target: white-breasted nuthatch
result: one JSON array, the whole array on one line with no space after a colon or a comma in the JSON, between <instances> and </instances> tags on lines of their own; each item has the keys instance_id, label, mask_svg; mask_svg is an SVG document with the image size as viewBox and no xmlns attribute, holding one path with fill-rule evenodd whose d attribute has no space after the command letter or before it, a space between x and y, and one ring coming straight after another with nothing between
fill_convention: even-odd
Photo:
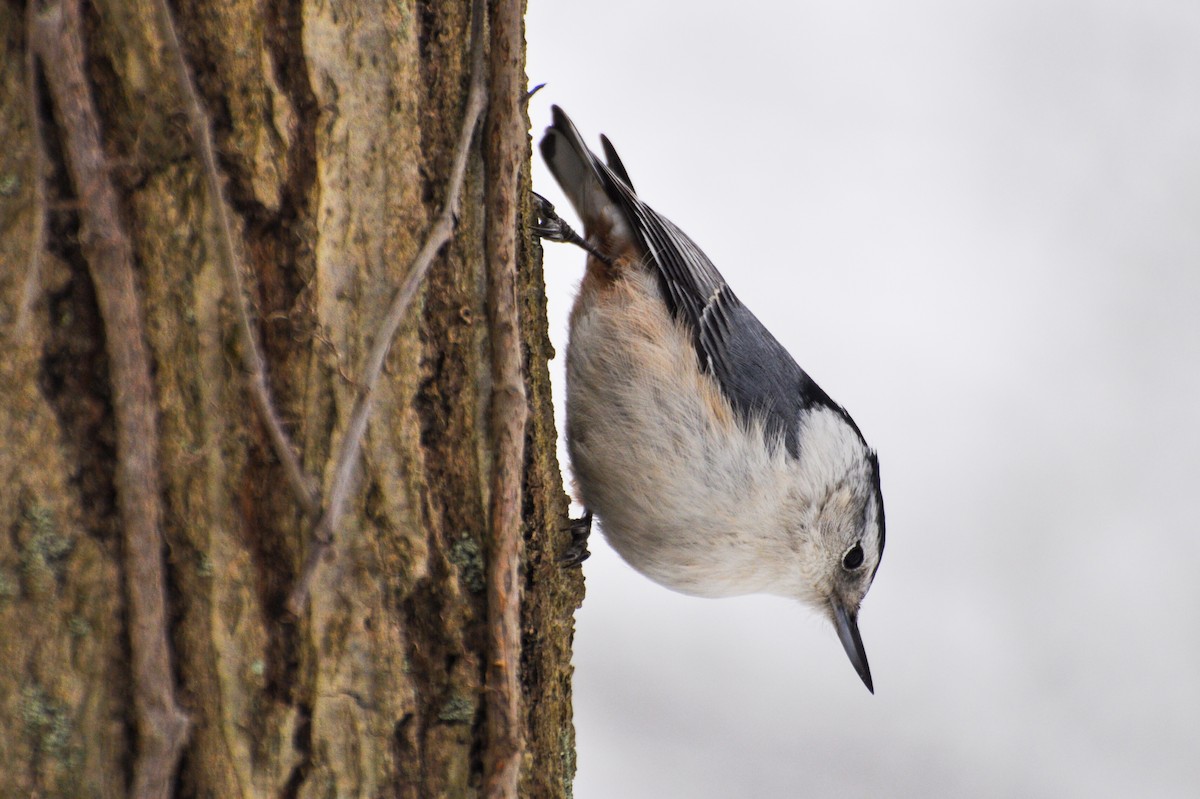
<instances>
[{"instance_id":1,"label":"white-breasted nuthatch","mask_svg":"<svg viewBox=\"0 0 1200 799\"><path fill-rule=\"evenodd\" d=\"M580 502L597 515L608 542L632 567L670 589L707 598L767 592L804 601L827 614L860 678L873 693L873 683L857 624L858 609L874 578L884 547L885 525L877 459L849 414L823 391L731 291L716 268L685 233L641 201L608 138L601 137L607 163L591 153L567 115L554 106L552 123L539 145L546 163L583 221L586 239L579 239L544 202L539 230L546 237L578 242L591 253L571 315L567 363L567 442Z\"/></svg>"}]
</instances>

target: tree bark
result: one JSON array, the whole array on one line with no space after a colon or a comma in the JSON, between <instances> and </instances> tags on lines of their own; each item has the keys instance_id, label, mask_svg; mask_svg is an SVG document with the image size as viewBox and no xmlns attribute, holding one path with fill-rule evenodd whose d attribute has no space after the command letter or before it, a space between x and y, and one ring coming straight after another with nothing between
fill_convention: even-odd
<instances>
[{"instance_id":1,"label":"tree bark","mask_svg":"<svg viewBox=\"0 0 1200 799\"><path fill-rule=\"evenodd\" d=\"M314 508L302 501L252 393L252 367L222 249L221 223L228 222L273 409L302 469L325 501L379 322L445 204L471 77L471 1L372 4L279 0L171 4L174 29L212 134L218 191L212 190L167 31L154 1L103 0L83 5L80 22L86 92L97 117L101 162L115 196L112 227L126 236L141 340L148 355L148 409L128 424L129 371L119 362L133 326L108 312L95 249L94 195L75 167L72 112L55 92L57 74L36 56L36 20L53 2L0 5L0 417L0 796L109 797L133 795L160 727L144 711L147 668L162 681L190 723L180 758L170 764L162 795L182 797L448 797L484 795L489 737L497 738L487 675L495 667L490 582L518 548L519 646L517 718L506 727L520 752L519 796L568 796L575 764L570 692L572 613L582 599L582 578L555 563L569 536L555 447L540 250L529 236L529 142L521 136L516 186L504 191L497 122L475 128L453 237L433 261L387 353L344 510L297 615L286 607L313 549ZM132 561L157 564L166 601L166 616L150 626L165 644L166 665L138 666L147 582ZM514 396L528 415L519 485L496 479ZM515 253L517 338L511 341L487 293ZM521 548L496 545L496 485L519 502ZM522 52L488 59L488 85L525 88ZM134 448L151 440L157 485L129 484L130 429ZM130 536L129 501L147 495L160 545ZM498 245L487 218L516 208L513 245ZM513 363L521 368L522 393L503 381ZM520 97L502 99L528 128Z\"/></svg>"}]
</instances>

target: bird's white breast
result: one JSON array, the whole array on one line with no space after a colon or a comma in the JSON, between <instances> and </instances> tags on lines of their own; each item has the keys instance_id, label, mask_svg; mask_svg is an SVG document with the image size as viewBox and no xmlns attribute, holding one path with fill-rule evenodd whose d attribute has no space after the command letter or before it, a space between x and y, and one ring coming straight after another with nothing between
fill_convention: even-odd
<instances>
[{"instance_id":1,"label":"bird's white breast","mask_svg":"<svg viewBox=\"0 0 1200 799\"><path fill-rule=\"evenodd\" d=\"M771 450L764 445L761 429L745 429L711 377L701 372L687 330L670 317L654 277L634 268L612 285L582 290L574 311L567 360L567 438L580 501L596 513L608 541L631 565L661 584L680 592L713 597L762 592L796 595L798 545L786 517L792 478L781 446Z\"/></svg>"}]
</instances>

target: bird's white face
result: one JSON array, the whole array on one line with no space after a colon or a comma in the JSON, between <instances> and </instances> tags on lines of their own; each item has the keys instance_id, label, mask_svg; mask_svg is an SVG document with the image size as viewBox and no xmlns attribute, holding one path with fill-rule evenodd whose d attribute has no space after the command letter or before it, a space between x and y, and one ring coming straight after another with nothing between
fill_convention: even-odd
<instances>
[{"instance_id":1,"label":"bird's white face","mask_svg":"<svg viewBox=\"0 0 1200 799\"><path fill-rule=\"evenodd\" d=\"M866 447L858 433L835 411L822 409L808 413L799 426L800 456L795 466L792 505L796 514L790 519L798 555L799 583L797 597L826 614L835 627L851 661L870 689L871 683L866 657L857 628L857 612L872 582L882 554L884 535L884 517L878 481L878 465L873 453Z\"/></svg>"},{"instance_id":2,"label":"bird's white face","mask_svg":"<svg viewBox=\"0 0 1200 799\"><path fill-rule=\"evenodd\" d=\"M791 523L798 553L798 577L803 586L796 597L819 608L825 608L835 597L852 610L857 610L869 588L880 558L882 535L880 505L871 474L872 463L864 459L863 467L828 485L826 490L804 499Z\"/></svg>"},{"instance_id":3,"label":"bird's white face","mask_svg":"<svg viewBox=\"0 0 1200 799\"><path fill-rule=\"evenodd\" d=\"M814 537L819 542L825 562L826 596L839 598L850 608L857 609L868 590L881 554L878 503L872 483L855 483L853 488L845 484L838 486L817 523Z\"/></svg>"}]
</instances>

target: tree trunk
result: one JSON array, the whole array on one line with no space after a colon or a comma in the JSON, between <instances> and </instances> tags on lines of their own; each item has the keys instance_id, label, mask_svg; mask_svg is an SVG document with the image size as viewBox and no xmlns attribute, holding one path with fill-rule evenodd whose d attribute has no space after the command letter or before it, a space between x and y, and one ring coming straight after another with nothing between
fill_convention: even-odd
<instances>
[{"instance_id":1,"label":"tree trunk","mask_svg":"<svg viewBox=\"0 0 1200 799\"><path fill-rule=\"evenodd\" d=\"M471 79L472 7L470 0L371 3L276 0L173 4L174 28L200 100L193 108L175 66L170 21L157 1L98 0L81 8L83 98L94 108L103 169L89 176L79 154L88 135L64 96L66 51L37 47L44 16L79 0L0 2L0 527L0 797L449 797L482 795L489 775L487 675L498 667L488 623L490 571L503 566L491 529L493 476L500 458L493 406L494 364L503 352L487 290L500 263L488 263L487 214L516 207L517 307L527 409L521 503L519 708L520 796L568 796L575 764L570 692L572 615L582 598L582 578L555 562L568 537L546 363L550 356L539 250L529 236L529 150L526 136L517 187L497 203L501 167L489 159L497 122L475 126L453 239L436 256L386 356L343 515L294 615L287 604L303 577L320 508L306 506L255 403L252 348L242 334L221 231L226 220L262 356L270 402L323 508L380 322L446 202ZM120 263L123 241L132 267L130 292L115 305L104 262ZM205 170L193 109L211 126L216 170ZM93 183L114 189L113 224L105 225ZM137 346L144 347L145 413L137 414ZM507 54L519 73L506 83L524 88L523 54ZM483 27L484 40L504 29L496 18ZM165 599L159 621L144 611ZM131 322L113 307L135 309Z\"/></svg>"}]
</instances>

